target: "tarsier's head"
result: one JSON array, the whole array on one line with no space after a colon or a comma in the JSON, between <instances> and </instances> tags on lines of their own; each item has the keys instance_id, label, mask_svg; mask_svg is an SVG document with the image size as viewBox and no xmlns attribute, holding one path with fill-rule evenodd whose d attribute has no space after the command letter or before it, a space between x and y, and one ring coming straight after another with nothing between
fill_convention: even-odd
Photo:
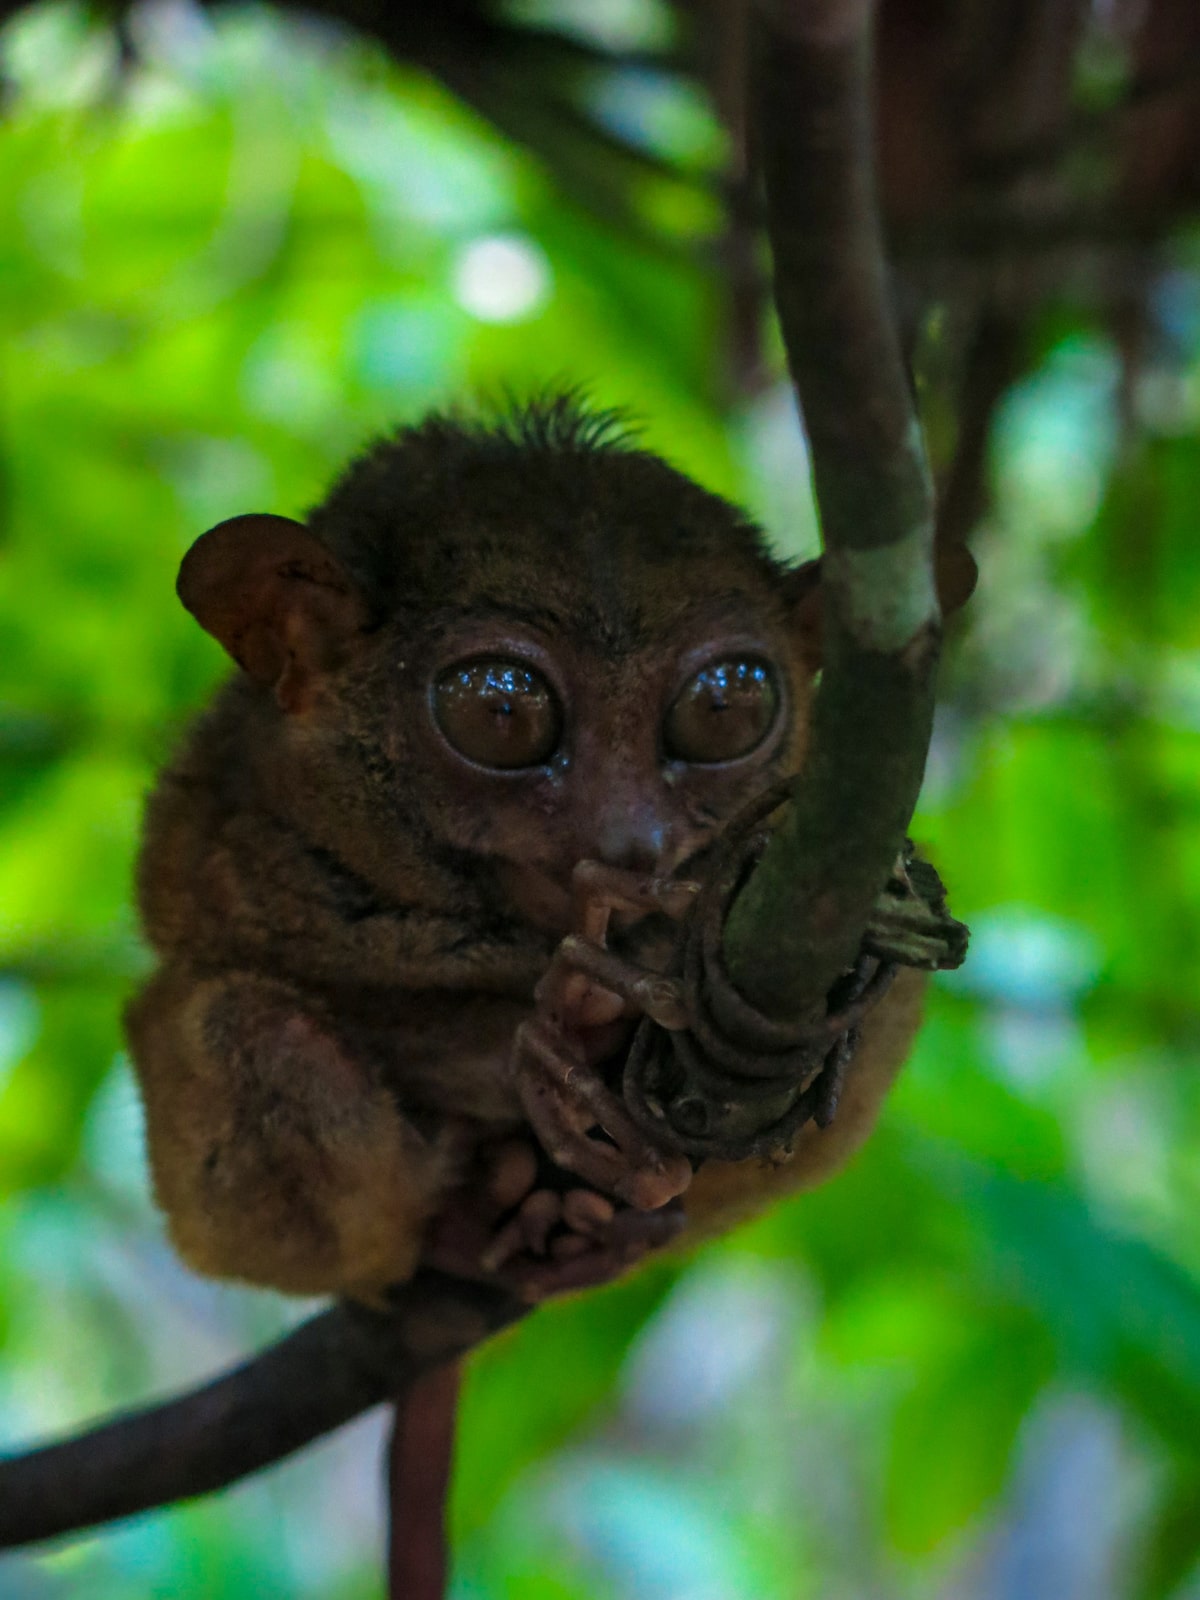
<instances>
[{"instance_id":1,"label":"tarsier's head","mask_svg":"<svg viewBox=\"0 0 1200 1600\"><path fill-rule=\"evenodd\" d=\"M582 858L669 872L702 849L741 806L802 760L816 639L815 565L790 571L768 555L760 532L737 510L632 443L614 418L559 400L529 408L492 427L436 417L380 445L354 463L305 525L263 514L235 518L206 533L185 557L178 587L185 604L277 707L281 749L297 762L296 804L308 803L309 823L356 868L384 881L389 857L411 861L413 848L492 873L526 914L551 929L562 924L570 868Z\"/></svg>"}]
</instances>

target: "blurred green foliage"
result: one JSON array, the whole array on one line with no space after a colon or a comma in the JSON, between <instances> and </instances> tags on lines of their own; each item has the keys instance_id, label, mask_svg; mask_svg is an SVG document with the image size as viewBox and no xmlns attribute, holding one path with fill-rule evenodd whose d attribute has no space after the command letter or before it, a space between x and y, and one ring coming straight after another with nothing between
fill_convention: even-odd
<instances>
[{"instance_id":1,"label":"blurred green foliage","mask_svg":"<svg viewBox=\"0 0 1200 1600\"><path fill-rule=\"evenodd\" d=\"M1200 1595L1200 1094L1196 997L1200 968L1200 276L1183 240L1159 284L1156 350L1119 429L1116 357L1080 308L1059 307L994 430L994 504L979 542L984 581L953 652L919 828L976 937L969 966L936 987L921 1044L872 1145L846 1176L693 1258L540 1314L473 1363L454 1506L460 1598L969 1596L976 1600ZM239 510L301 513L363 440L430 405L571 381L646 418L648 442L712 487L751 504L789 551L814 541L802 454L785 390L730 412L718 398L719 295L703 266L713 216L648 178L639 202L661 245L608 232L441 92L350 41L259 11L229 14L215 31L181 6L146 13L137 70L119 79L114 36L57 5L21 16L1 40L10 90L0 138L0 1439L11 1445L207 1374L304 1312L266 1295L194 1281L172 1261L146 1193L138 1107L121 1051L119 1007L142 963L129 895L141 793L180 725L225 668L172 598L177 560L199 530ZM378 1594L377 1418L230 1494L41 1555L0 1560L0 1597L299 1596L352 1600ZM613 73L612 114L637 119L649 144L694 165L718 159L720 139L704 106Z\"/></svg>"}]
</instances>

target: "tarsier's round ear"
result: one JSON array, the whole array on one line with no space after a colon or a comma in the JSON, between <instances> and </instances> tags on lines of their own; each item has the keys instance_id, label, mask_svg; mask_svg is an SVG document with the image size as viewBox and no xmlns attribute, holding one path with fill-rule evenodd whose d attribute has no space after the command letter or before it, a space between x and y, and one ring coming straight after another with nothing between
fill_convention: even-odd
<instances>
[{"instance_id":1,"label":"tarsier's round ear","mask_svg":"<svg viewBox=\"0 0 1200 1600\"><path fill-rule=\"evenodd\" d=\"M786 597L793 626L804 659L812 671L818 671L822 663L822 638L821 558L817 557L788 572L785 577ZM978 571L974 558L964 544L939 545L935 555L935 565L938 600L943 616L948 616L965 604L976 587Z\"/></svg>"},{"instance_id":2,"label":"tarsier's round ear","mask_svg":"<svg viewBox=\"0 0 1200 1600\"><path fill-rule=\"evenodd\" d=\"M252 678L273 687L284 710L301 709L317 676L342 662L370 619L365 600L338 562L300 523L270 514L248 514L224 521L201 536L183 558L176 589L184 606Z\"/></svg>"}]
</instances>

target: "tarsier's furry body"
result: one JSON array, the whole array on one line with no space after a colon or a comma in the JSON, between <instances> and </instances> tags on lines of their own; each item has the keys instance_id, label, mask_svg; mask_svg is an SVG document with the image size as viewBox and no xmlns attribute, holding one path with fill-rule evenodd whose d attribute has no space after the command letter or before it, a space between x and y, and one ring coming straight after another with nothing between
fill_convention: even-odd
<instances>
[{"instance_id":1,"label":"tarsier's furry body","mask_svg":"<svg viewBox=\"0 0 1200 1600\"><path fill-rule=\"evenodd\" d=\"M660 970L670 945L669 884L699 877L724 824L761 790L802 766L815 657L811 579L779 566L744 516L568 402L552 402L493 428L434 418L359 459L303 527L270 517L240 518L205 535L183 565L181 596L244 668L200 718L151 799L139 881L143 916L160 966L130 1011L129 1030L146 1103L155 1186L180 1252L201 1271L305 1293L379 1294L449 1237L464 1270L508 1276L531 1296L604 1278L657 1238L626 1226L631 1213L682 1212L684 1235L713 1231L837 1166L865 1135L911 1041L921 982L908 974L867 1019L833 1127L802 1129L787 1163L688 1166L630 1135L605 1101L600 1062L620 1049L639 1008L593 981L561 975L550 998L533 992L580 913L579 862L603 862L596 892L613 913L609 946L633 966ZM472 1186L487 1190L475 1250L437 1228L442 1214L471 1209ZM729 757L728 686L757 744ZM580 1176L547 1183L546 1142L560 1167ZM526 765L504 753L509 737L530 740Z\"/></svg>"}]
</instances>

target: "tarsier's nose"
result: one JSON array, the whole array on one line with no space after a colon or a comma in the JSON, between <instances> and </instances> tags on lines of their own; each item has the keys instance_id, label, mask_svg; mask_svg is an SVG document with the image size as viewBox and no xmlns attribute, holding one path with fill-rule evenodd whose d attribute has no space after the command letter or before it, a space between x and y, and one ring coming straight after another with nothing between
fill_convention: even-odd
<instances>
[{"instance_id":1,"label":"tarsier's nose","mask_svg":"<svg viewBox=\"0 0 1200 1600\"><path fill-rule=\"evenodd\" d=\"M618 794L611 796L599 819L595 839L596 858L609 865L635 871L653 871L659 864L668 843L669 827L656 808L644 801L624 799Z\"/></svg>"}]
</instances>

